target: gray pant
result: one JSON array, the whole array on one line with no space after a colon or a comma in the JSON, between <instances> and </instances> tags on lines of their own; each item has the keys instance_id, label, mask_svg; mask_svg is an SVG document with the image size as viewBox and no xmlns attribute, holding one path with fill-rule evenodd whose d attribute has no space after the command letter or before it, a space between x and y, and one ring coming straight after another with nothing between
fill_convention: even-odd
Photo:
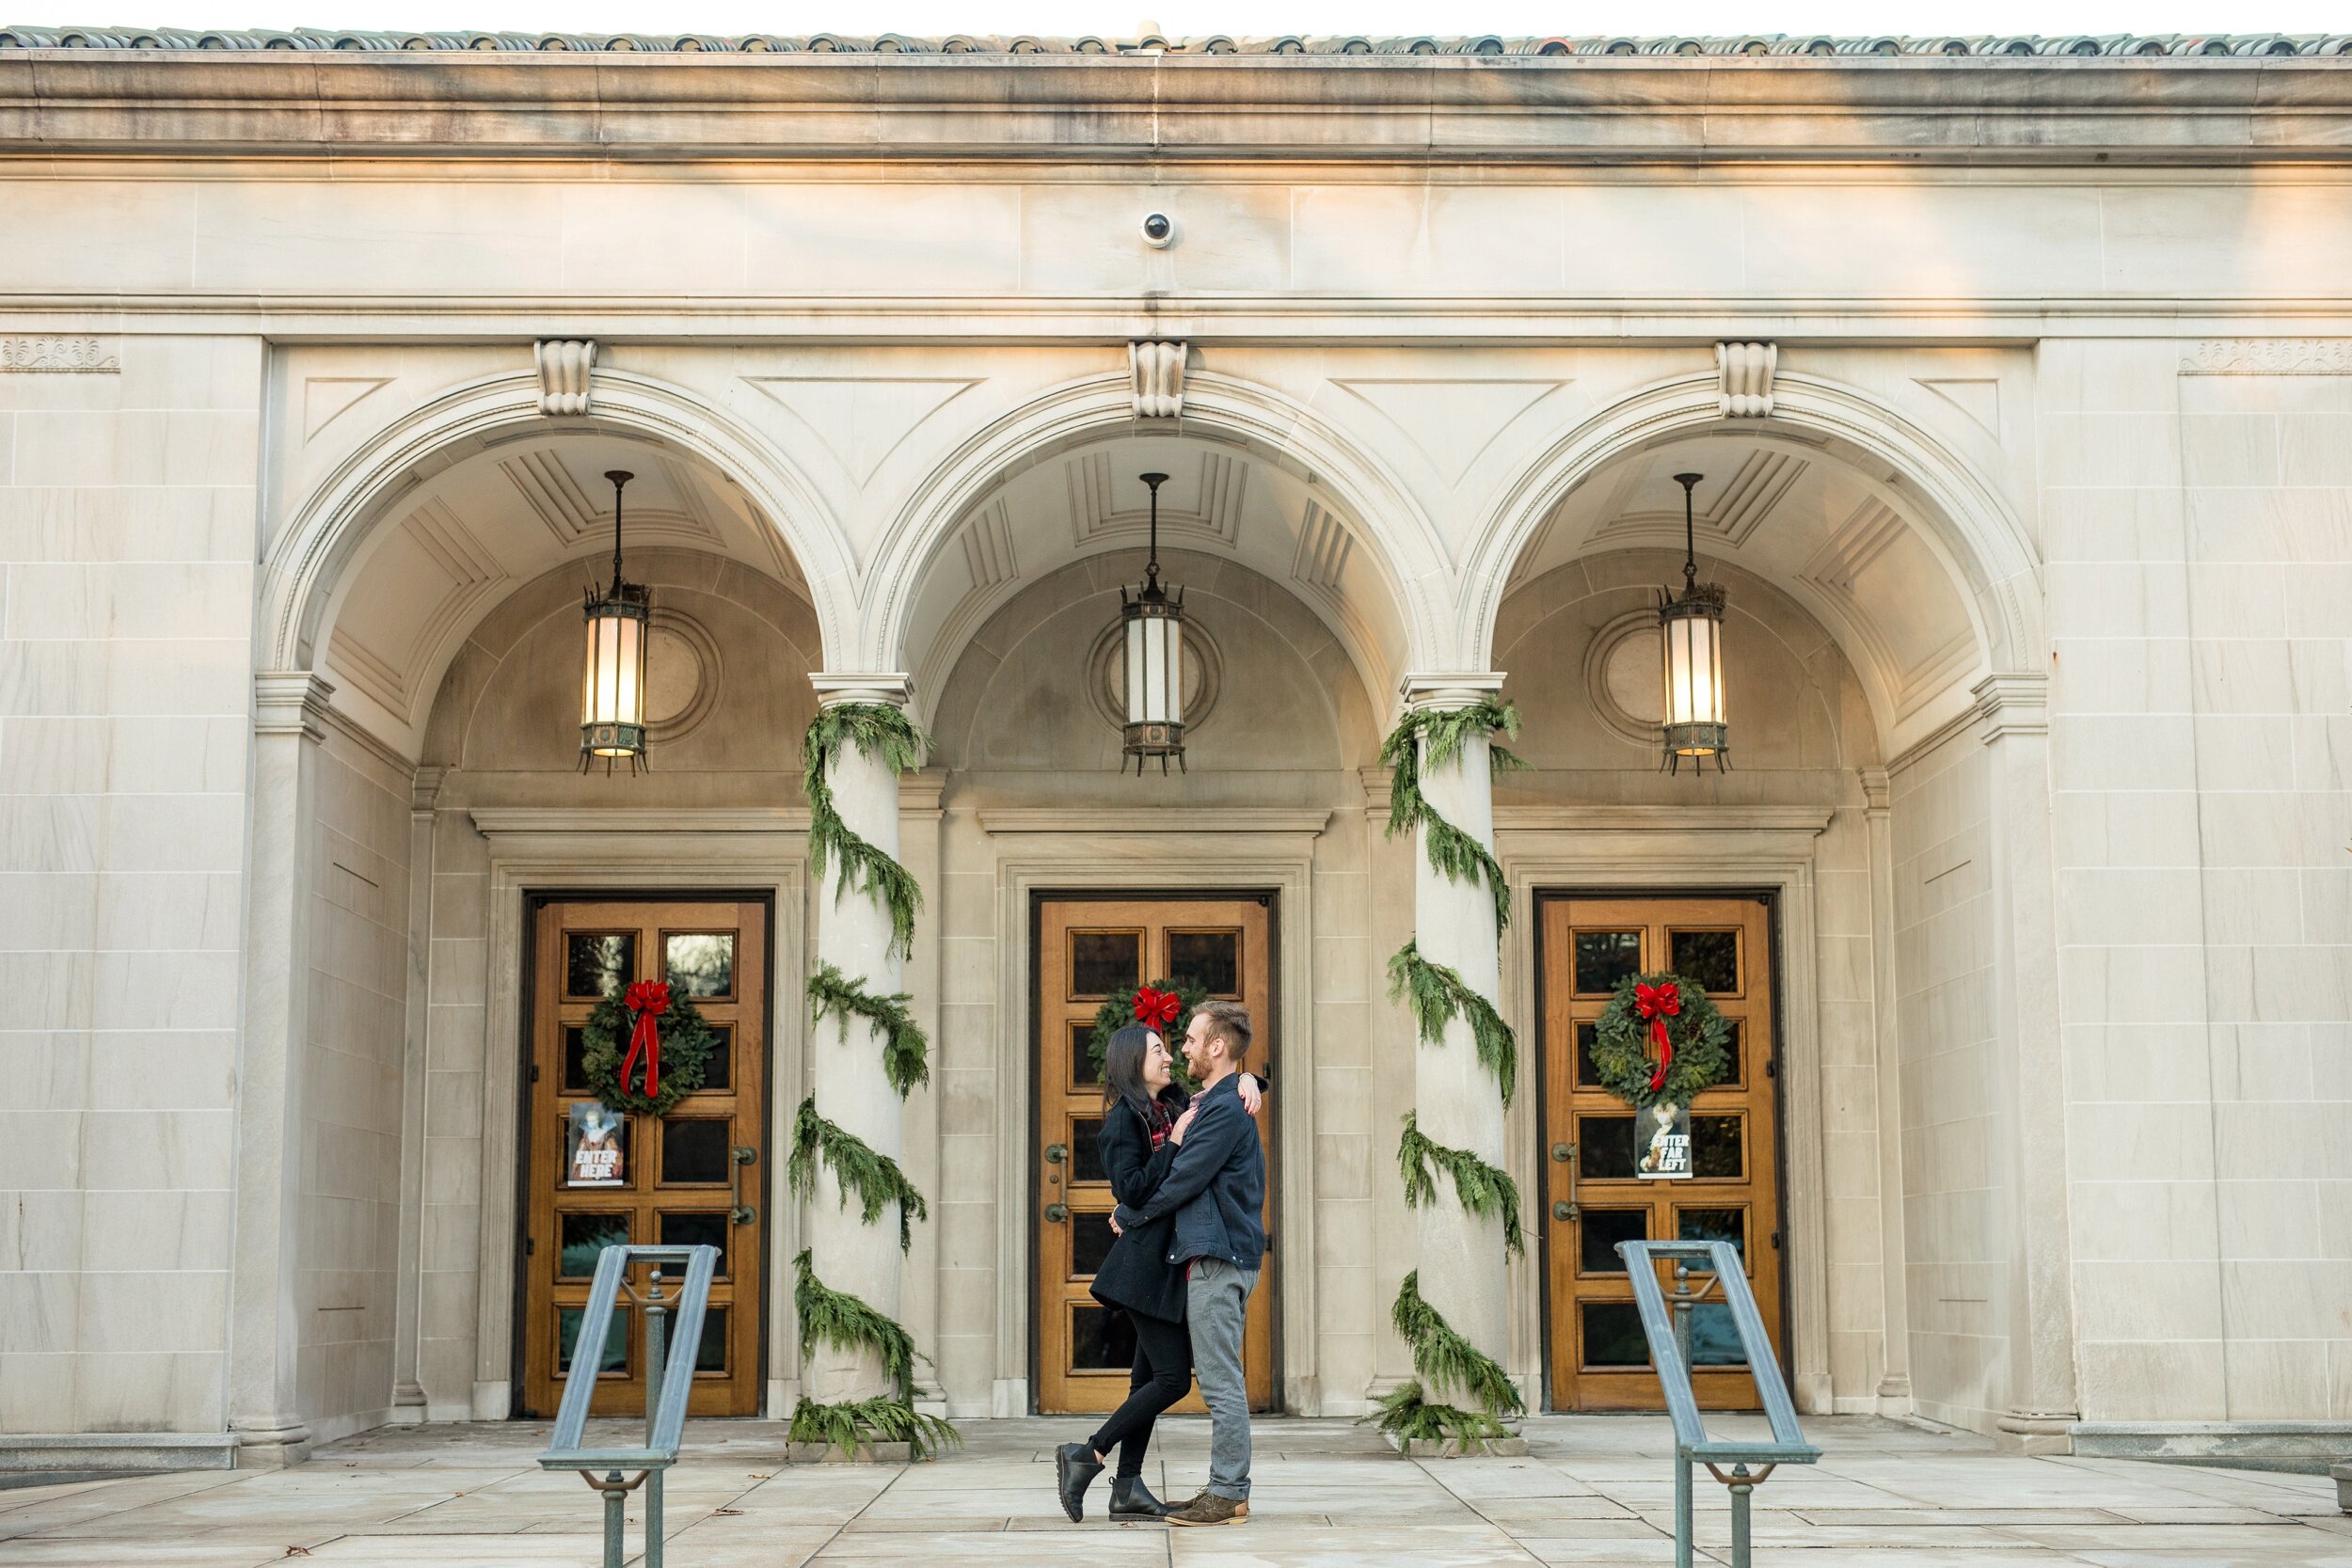
<instances>
[{"instance_id":1,"label":"gray pant","mask_svg":"<svg viewBox=\"0 0 2352 1568\"><path fill-rule=\"evenodd\" d=\"M1257 1279L1258 1269L1243 1269L1217 1258L1201 1258L1191 1260L1187 1287L1187 1320L1200 1389L1212 1419L1209 1493L1236 1500L1248 1497L1251 1449L1248 1402L1242 1357L1248 1297Z\"/></svg>"}]
</instances>

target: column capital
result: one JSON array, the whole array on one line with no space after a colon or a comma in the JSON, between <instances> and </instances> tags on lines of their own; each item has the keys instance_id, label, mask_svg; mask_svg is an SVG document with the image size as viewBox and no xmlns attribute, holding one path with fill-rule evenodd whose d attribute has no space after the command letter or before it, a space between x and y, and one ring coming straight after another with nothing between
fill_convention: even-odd
<instances>
[{"instance_id":1,"label":"column capital","mask_svg":"<svg viewBox=\"0 0 2352 1568\"><path fill-rule=\"evenodd\" d=\"M1505 677L1500 672L1409 672L1400 680L1399 690L1403 705L1407 711L1445 711L1471 706L1498 696Z\"/></svg>"},{"instance_id":2,"label":"column capital","mask_svg":"<svg viewBox=\"0 0 2352 1568\"><path fill-rule=\"evenodd\" d=\"M310 672L261 672L254 676L255 706L254 728L257 735L298 735L314 742L324 740L326 709L334 686Z\"/></svg>"},{"instance_id":3,"label":"column capital","mask_svg":"<svg viewBox=\"0 0 2352 1568\"><path fill-rule=\"evenodd\" d=\"M1991 742L2011 735L2046 735L2048 730L2047 678L2038 673L2005 673L1990 675L1973 687L1981 737Z\"/></svg>"},{"instance_id":4,"label":"column capital","mask_svg":"<svg viewBox=\"0 0 2352 1568\"><path fill-rule=\"evenodd\" d=\"M861 673L827 672L812 673L809 677L822 708L850 704L882 704L903 707L911 705L914 699L912 676L904 673Z\"/></svg>"}]
</instances>

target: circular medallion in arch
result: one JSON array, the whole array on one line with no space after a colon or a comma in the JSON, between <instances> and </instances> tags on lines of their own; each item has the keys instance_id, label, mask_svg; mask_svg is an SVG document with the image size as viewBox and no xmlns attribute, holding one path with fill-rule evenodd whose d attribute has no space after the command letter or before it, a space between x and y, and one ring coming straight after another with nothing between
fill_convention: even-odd
<instances>
[{"instance_id":1,"label":"circular medallion in arch","mask_svg":"<svg viewBox=\"0 0 2352 1568\"><path fill-rule=\"evenodd\" d=\"M645 706L648 743L655 745L671 743L696 730L712 710L723 673L716 641L696 620L658 605L651 612L646 649Z\"/></svg>"},{"instance_id":2,"label":"circular medallion in arch","mask_svg":"<svg viewBox=\"0 0 2352 1568\"><path fill-rule=\"evenodd\" d=\"M1597 628L1587 645L1581 672L1589 701L1603 725L1626 740L1649 749L1660 745L1663 714L1662 649L1658 614L1651 609L1622 615Z\"/></svg>"},{"instance_id":3,"label":"circular medallion in arch","mask_svg":"<svg viewBox=\"0 0 2352 1568\"><path fill-rule=\"evenodd\" d=\"M1194 736L1214 709L1222 686L1222 655L1216 644L1196 619L1186 618L1182 632L1181 691L1186 737ZM1124 654L1124 622L1115 622L1095 641L1087 662L1087 690L1097 712L1115 731L1125 726Z\"/></svg>"}]
</instances>

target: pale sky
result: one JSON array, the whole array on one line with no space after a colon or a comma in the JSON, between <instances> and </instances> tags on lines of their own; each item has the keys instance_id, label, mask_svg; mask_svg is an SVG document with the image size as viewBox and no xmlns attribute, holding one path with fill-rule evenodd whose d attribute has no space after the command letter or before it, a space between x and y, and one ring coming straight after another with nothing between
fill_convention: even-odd
<instances>
[{"instance_id":1,"label":"pale sky","mask_svg":"<svg viewBox=\"0 0 2352 1568\"><path fill-rule=\"evenodd\" d=\"M2257 32L2352 33L2352 0L1909 0L1899 5L1842 0L1609 0L1577 6L1555 0L1479 0L1470 5L1418 0L0 0L0 22L135 25L606 32L811 33L939 35L945 33L1134 36L1146 18L1169 36L1363 33L1372 34L1628 35L1787 33L1938 35Z\"/></svg>"}]
</instances>

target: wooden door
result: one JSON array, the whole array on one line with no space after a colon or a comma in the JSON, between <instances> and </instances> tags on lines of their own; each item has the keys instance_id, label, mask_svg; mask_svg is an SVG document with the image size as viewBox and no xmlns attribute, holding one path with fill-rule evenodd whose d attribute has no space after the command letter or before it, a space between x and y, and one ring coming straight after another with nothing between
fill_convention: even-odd
<instances>
[{"instance_id":1,"label":"wooden door","mask_svg":"<svg viewBox=\"0 0 2352 1568\"><path fill-rule=\"evenodd\" d=\"M526 1211L523 1415L551 1416L557 1406L597 1256L607 1243L712 1244L722 1255L698 1352L690 1411L696 1416L758 1415L766 1219L760 1197L771 1167L767 1140L768 913L764 903L729 901L549 902L537 909L533 929ZM575 1184L568 1134L571 1107L594 1101L582 1070L582 1027L599 998L635 980L665 980L699 1010L720 1037L701 1088L682 1099L667 1117L627 1115L617 1133L622 1164L617 1186ZM593 1409L598 1414L643 1414L645 1354L643 1318L623 1301L626 1337L615 1328Z\"/></svg>"},{"instance_id":2,"label":"wooden door","mask_svg":"<svg viewBox=\"0 0 2352 1568\"><path fill-rule=\"evenodd\" d=\"M1037 1272L1038 1409L1042 1414L1109 1412L1128 1392L1135 1340L1124 1315L1104 1309L1088 1291L1092 1274L1113 1241L1107 1222L1115 1202L1100 1163L1096 1140L1104 1113L1103 1089L1088 1048L1101 1003L1144 983L1175 979L1249 1007L1254 1034L1248 1067L1270 1077L1278 1045L1272 986L1271 896L1233 898L1041 901L1036 955L1039 1110L1032 1152ZM1248 1305L1243 1356L1252 1410L1273 1408L1274 1254L1269 1250ZM1268 1174L1263 1216L1270 1239L1275 1207L1274 1117L1269 1106L1259 1117ZM1176 1410L1203 1410L1197 1388Z\"/></svg>"},{"instance_id":3,"label":"wooden door","mask_svg":"<svg viewBox=\"0 0 2352 1568\"><path fill-rule=\"evenodd\" d=\"M1756 897L1547 898L1542 908L1545 1227L1552 1404L1563 1410L1656 1409L1662 1402L1616 1243L1643 1239L1726 1240L1740 1248L1760 1313L1776 1347L1783 1347L1771 909ZM1733 1067L1728 1081L1698 1096L1692 1109L1693 1179L1652 1181L1636 1178L1632 1108L1601 1087L1590 1055L1596 1022L1624 974L1670 969L1696 982L1732 1024ZM1713 1300L1693 1314L1694 1392L1709 1408L1754 1409L1755 1394L1727 1309Z\"/></svg>"}]
</instances>

